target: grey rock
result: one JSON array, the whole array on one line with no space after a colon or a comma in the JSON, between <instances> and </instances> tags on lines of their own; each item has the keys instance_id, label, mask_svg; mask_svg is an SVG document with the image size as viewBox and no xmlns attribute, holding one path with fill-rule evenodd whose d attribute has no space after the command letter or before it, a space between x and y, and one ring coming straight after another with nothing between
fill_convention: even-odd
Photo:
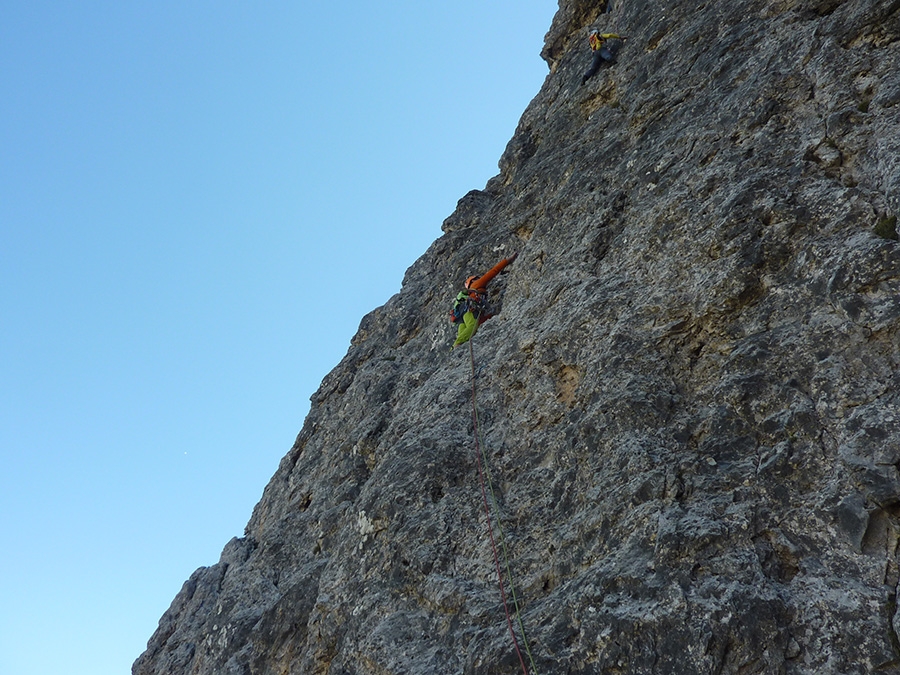
<instances>
[{"instance_id":1,"label":"grey rock","mask_svg":"<svg viewBox=\"0 0 900 675\"><path fill-rule=\"evenodd\" d=\"M642 0L614 3L608 15L594 1L562 0L542 50L551 70L500 159L498 176L462 198L437 241L407 271L400 292L363 318L346 356L323 381L296 441L263 493L242 538L227 545L219 563L192 574L133 667L133 674L477 674L522 672L506 625L484 516L472 420L472 372L466 348L447 354L453 336L446 312L462 280L516 250L521 254L494 286L503 308L473 338L479 428L494 485L521 614L537 673L840 675L900 672L897 599L900 498L900 243L874 234L875 223L900 211L899 11L896 3L877 0L772 0L664 6ZM579 87L589 57L584 39L590 25L629 35L616 64Z\"/></svg>"}]
</instances>

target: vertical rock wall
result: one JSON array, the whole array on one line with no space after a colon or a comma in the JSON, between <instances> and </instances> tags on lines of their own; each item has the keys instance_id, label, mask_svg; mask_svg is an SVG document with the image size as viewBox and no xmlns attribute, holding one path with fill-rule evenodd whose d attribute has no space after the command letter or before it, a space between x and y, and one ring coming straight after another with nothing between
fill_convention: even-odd
<instances>
[{"instance_id":1,"label":"vertical rock wall","mask_svg":"<svg viewBox=\"0 0 900 675\"><path fill-rule=\"evenodd\" d=\"M191 575L133 668L134 674L488 674L521 672L504 619L482 510L472 426L469 350L448 351L453 336L445 315L462 279L518 249L520 257L494 284L503 308L473 339L480 421L536 672L649 674L784 673L810 675L900 672L897 613L900 417L897 370L900 359L900 257L894 226L900 195L900 3L877 0L739 0L679 5L623 0L605 14L598 2L562 0L542 51L551 70L500 160L500 175L462 198L439 238L407 272L401 292L363 319L347 355L323 382L297 440L269 484L242 537L227 544L219 563ZM580 87L590 26L629 36L616 63Z\"/></svg>"}]
</instances>

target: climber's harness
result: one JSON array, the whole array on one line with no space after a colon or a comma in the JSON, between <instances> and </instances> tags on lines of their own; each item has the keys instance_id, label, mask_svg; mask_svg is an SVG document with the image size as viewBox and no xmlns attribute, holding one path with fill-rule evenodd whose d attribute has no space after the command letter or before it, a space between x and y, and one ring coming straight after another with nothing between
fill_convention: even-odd
<instances>
[{"instance_id":1,"label":"climber's harness","mask_svg":"<svg viewBox=\"0 0 900 675\"><path fill-rule=\"evenodd\" d=\"M453 307L450 313L450 319L451 323L456 323L461 322L465 313L470 310L477 319L484 312L487 307L487 292L475 289L464 289L457 294Z\"/></svg>"}]
</instances>

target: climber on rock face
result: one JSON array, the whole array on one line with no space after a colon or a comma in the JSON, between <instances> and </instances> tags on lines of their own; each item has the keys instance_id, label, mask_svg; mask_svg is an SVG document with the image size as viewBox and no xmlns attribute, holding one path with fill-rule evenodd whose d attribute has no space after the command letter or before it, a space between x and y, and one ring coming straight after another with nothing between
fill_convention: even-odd
<instances>
[{"instance_id":1,"label":"climber on rock face","mask_svg":"<svg viewBox=\"0 0 900 675\"><path fill-rule=\"evenodd\" d=\"M488 292L487 287L490 281L508 265L516 259L518 252L502 260L484 274L479 276L470 276L465 283L465 289L458 294L451 315L451 321L459 324L457 337L451 349L467 342L475 333L479 326L494 315L487 303Z\"/></svg>"},{"instance_id":2,"label":"climber on rock face","mask_svg":"<svg viewBox=\"0 0 900 675\"><path fill-rule=\"evenodd\" d=\"M599 71L600 67L605 63L615 63L617 48L612 48L606 45L607 40L615 39L625 41L627 38L614 33L606 33L602 34L595 28L590 31L589 38L589 42L593 56L591 66L584 74L581 81L582 85Z\"/></svg>"}]
</instances>

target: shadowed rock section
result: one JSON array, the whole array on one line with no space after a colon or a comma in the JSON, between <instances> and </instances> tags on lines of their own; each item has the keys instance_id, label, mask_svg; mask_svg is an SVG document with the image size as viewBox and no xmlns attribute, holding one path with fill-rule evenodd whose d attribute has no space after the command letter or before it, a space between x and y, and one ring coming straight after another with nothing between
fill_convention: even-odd
<instances>
[{"instance_id":1,"label":"shadowed rock section","mask_svg":"<svg viewBox=\"0 0 900 675\"><path fill-rule=\"evenodd\" d=\"M900 3L875 0L749 0L679 5L627 0L603 14L597 2L562 0L542 51L551 70L499 162L500 175L463 197L436 242L407 270L400 293L364 318L347 354L322 383L296 442L269 483L242 537L226 544L220 562L191 575L133 668L134 675L384 674L483 675L521 672L503 618L481 506L472 431L468 351L447 352L454 336L446 314L462 280L518 249L521 256L496 283L503 309L472 339L479 373L479 412L533 654L540 673L664 675L780 673L810 675L900 672L897 605L900 436L900 253L893 229L900 200ZM629 36L615 65L578 87L590 59L585 40L590 25Z\"/></svg>"}]
</instances>

